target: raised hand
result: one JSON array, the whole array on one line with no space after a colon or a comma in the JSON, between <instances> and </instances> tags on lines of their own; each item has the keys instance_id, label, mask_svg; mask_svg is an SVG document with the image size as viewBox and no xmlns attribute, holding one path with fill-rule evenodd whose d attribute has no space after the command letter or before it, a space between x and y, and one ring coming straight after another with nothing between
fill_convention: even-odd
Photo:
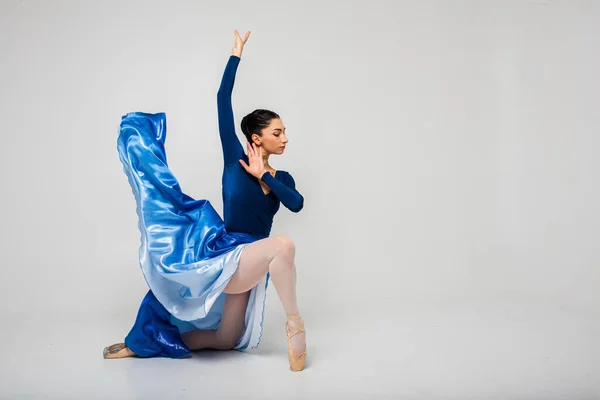
<instances>
[{"instance_id":1,"label":"raised hand","mask_svg":"<svg viewBox=\"0 0 600 400\"><path fill-rule=\"evenodd\" d=\"M248 31L243 38L240 36L238 31L234 30L235 37L235 41L234 45L232 49L232 54L241 58L241 53L242 55L243 48L250 35L251 31Z\"/></svg>"},{"instance_id":2,"label":"raised hand","mask_svg":"<svg viewBox=\"0 0 600 400\"><path fill-rule=\"evenodd\" d=\"M248 155L250 165L246 164L244 160L240 159L239 161L247 172L255 177L260 180L261 176L267 171L264 166L262 147L257 147L253 142L251 146L250 143L247 143Z\"/></svg>"}]
</instances>

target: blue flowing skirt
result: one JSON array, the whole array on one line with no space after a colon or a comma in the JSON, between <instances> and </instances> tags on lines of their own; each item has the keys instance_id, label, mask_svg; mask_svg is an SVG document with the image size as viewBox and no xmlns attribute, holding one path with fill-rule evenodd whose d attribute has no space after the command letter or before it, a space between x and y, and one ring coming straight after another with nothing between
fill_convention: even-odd
<instances>
[{"instance_id":1,"label":"blue flowing skirt","mask_svg":"<svg viewBox=\"0 0 600 400\"><path fill-rule=\"evenodd\" d=\"M134 111L123 116L117 141L117 151L135 198L141 242L139 249L139 260L142 272L150 290L142 301L135 323L125 340L125 344L140 357L164 357L179 358L187 356L191 353L181 339L181 333L194 329L218 329L226 295L223 290L237 269L243 246L265 237L234 232L226 232L224 222L208 200L196 200L183 193L176 178L168 168L165 149L166 129L166 113L152 114ZM269 273L251 290L245 315L245 329L235 347L239 351L257 347L260 341Z\"/></svg>"}]
</instances>

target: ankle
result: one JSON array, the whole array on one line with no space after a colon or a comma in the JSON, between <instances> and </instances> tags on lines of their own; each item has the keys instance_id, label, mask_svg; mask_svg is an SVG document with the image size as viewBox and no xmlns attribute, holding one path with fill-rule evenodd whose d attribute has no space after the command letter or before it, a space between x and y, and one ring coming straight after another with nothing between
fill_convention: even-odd
<instances>
[{"instance_id":1,"label":"ankle","mask_svg":"<svg viewBox=\"0 0 600 400\"><path fill-rule=\"evenodd\" d=\"M299 314L301 313L289 314L286 313L287 320L289 321L293 321L302 322L303 320L302 316Z\"/></svg>"}]
</instances>

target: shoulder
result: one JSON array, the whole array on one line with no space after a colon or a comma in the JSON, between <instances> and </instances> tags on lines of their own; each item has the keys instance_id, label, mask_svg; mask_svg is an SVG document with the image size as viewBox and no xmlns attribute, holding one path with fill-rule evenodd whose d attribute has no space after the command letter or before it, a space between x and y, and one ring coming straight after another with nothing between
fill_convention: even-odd
<instances>
[{"instance_id":1,"label":"shoulder","mask_svg":"<svg viewBox=\"0 0 600 400\"><path fill-rule=\"evenodd\" d=\"M288 171L282 170L277 170L277 175L280 179L285 181L286 180L292 179L293 180L292 176Z\"/></svg>"},{"instance_id":2,"label":"shoulder","mask_svg":"<svg viewBox=\"0 0 600 400\"><path fill-rule=\"evenodd\" d=\"M283 170L278 170L277 176L278 180L279 180L287 186L290 187L295 188L295 181L291 174L287 171Z\"/></svg>"}]
</instances>

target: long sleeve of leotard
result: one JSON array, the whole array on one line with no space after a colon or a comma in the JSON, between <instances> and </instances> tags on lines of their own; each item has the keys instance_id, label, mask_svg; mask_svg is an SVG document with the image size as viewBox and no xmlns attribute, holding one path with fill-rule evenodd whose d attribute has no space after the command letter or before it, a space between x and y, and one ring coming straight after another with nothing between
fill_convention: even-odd
<instances>
[{"instance_id":1,"label":"long sleeve of leotard","mask_svg":"<svg viewBox=\"0 0 600 400\"><path fill-rule=\"evenodd\" d=\"M232 104L231 100L235 77L240 58L234 55L231 55L226 66L217 95L217 101L219 130L225 164L238 163L244 154L243 148L236 134Z\"/></svg>"},{"instance_id":2,"label":"long sleeve of leotard","mask_svg":"<svg viewBox=\"0 0 600 400\"><path fill-rule=\"evenodd\" d=\"M261 180L269 187L278 198L284 206L293 212L299 212L303 207L304 198L295 188L295 182L293 178L289 173L285 173L284 178L284 183L274 178L268 171L261 176Z\"/></svg>"}]
</instances>

